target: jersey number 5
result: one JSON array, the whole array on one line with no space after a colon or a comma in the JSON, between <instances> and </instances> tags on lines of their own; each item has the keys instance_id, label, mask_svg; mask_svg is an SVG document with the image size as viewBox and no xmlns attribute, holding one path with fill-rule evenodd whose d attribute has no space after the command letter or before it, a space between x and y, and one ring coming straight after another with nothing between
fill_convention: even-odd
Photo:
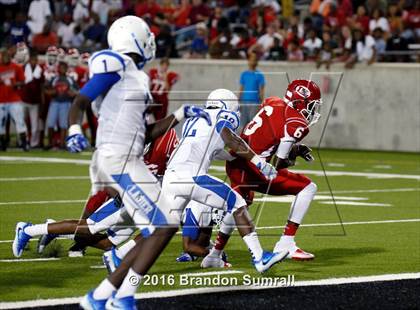
<instances>
[{"instance_id":1,"label":"jersey number 5","mask_svg":"<svg viewBox=\"0 0 420 310\"><path fill-rule=\"evenodd\" d=\"M263 118L262 120L261 115L263 113L268 116L272 115L273 111L273 107L269 106L264 106L254 117L252 121L249 123L244 132L245 135L252 135L258 128L262 126L263 122Z\"/></svg>"}]
</instances>

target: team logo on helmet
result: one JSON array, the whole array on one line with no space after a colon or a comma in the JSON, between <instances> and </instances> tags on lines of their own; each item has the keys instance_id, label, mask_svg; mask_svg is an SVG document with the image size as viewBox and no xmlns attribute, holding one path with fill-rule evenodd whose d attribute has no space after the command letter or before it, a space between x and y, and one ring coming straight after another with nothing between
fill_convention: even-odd
<instances>
[{"instance_id":1,"label":"team logo on helmet","mask_svg":"<svg viewBox=\"0 0 420 310\"><path fill-rule=\"evenodd\" d=\"M298 85L295 89L296 93L300 95L302 97L306 99L307 98L311 96L311 92L310 91L307 87L300 85Z\"/></svg>"}]
</instances>

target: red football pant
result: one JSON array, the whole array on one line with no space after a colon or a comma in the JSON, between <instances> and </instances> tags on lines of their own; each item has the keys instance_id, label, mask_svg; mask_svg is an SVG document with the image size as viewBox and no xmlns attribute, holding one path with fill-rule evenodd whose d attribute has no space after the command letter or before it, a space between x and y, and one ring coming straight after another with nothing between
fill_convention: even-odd
<instances>
[{"instance_id":1,"label":"red football pant","mask_svg":"<svg viewBox=\"0 0 420 310\"><path fill-rule=\"evenodd\" d=\"M265 178L253 164L241 158L238 158L230 162L226 162L226 171L231 181L231 187L241 194L242 197L247 200L248 204L252 203L253 197L253 191L271 195L296 195L312 182L311 180L302 174L294 173L291 172L286 169L279 170L277 177L270 182Z\"/></svg>"}]
</instances>

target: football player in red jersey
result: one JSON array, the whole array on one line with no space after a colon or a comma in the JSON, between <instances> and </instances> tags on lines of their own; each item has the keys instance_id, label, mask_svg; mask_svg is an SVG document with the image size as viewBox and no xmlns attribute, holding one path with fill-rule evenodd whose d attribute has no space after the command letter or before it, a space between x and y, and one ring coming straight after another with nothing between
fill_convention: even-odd
<instances>
[{"instance_id":1,"label":"football player in red jersey","mask_svg":"<svg viewBox=\"0 0 420 310\"><path fill-rule=\"evenodd\" d=\"M81 56L79 52L76 48L70 48L67 52L66 59L67 57L67 62L69 66L68 75L73 78L73 80L77 82L79 88L82 88L87 81L88 79L88 71L86 67L81 65L80 64L81 60Z\"/></svg>"},{"instance_id":2,"label":"football player in red jersey","mask_svg":"<svg viewBox=\"0 0 420 310\"><path fill-rule=\"evenodd\" d=\"M304 217L317 190L317 186L308 178L301 174L291 172L286 168L293 166L298 155L307 161L312 161L311 149L300 143L309 132L309 127L318 121L320 116L319 111L321 103L321 91L315 82L307 80L294 80L288 87L284 99L277 97L268 97L262 104L260 109L251 122L246 125L241 136L250 146L254 152L268 161L272 160L278 170L277 177L271 181L267 181L261 173L253 167L251 163L238 157L231 161L226 161L226 171L231 181L231 187L238 191L251 205L254 191L271 195L295 195L287 223L282 236L275 246L274 253L285 249L289 250L288 258L296 260L310 260L314 258L313 254L304 251L297 247L294 237ZM235 225L230 216L225 216L214 247L201 263L203 268L224 266L220 259L220 255Z\"/></svg>"},{"instance_id":3,"label":"football player in red jersey","mask_svg":"<svg viewBox=\"0 0 420 310\"><path fill-rule=\"evenodd\" d=\"M154 100L154 107L152 108L152 112L156 120L162 119L166 116L168 109L169 101L168 97L170 91L173 86L179 79L179 75L173 71L169 71L169 67L170 63L168 58L163 58L160 60L160 64L158 68L153 68L150 70L149 75L151 82L151 93Z\"/></svg>"},{"instance_id":4,"label":"football player in red jersey","mask_svg":"<svg viewBox=\"0 0 420 310\"><path fill-rule=\"evenodd\" d=\"M56 46L49 46L46 53L46 62L44 63L42 68L44 73L44 80L48 82L52 80L57 74L58 54L58 50Z\"/></svg>"},{"instance_id":5,"label":"football player in red jersey","mask_svg":"<svg viewBox=\"0 0 420 310\"><path fill-rule=\"evenodd\" d=\"M96 212L101 212L100 207L106 205L111 198L106 191L100 191L88 199L81 220L67 220L56 222L49 220L45 223L31 226L33 231L32 237L41 236L38 246L38 252L41 253L46 246L59 235L64 235L75 234L75 240L80 240L83 246L93 246L105 250L109 250L114 246L118 245L129 239L136 227L112 231L112 227L107 230L107 234L91 234L88 227L88 218ZM175 130L172 129L148 145L145 150L144 159L150 170L158 176L163 174L166 169L166 165L173 151L178 144L178 139ZM117 254L122 256L131 249L131 242L121 249L122 254ZM80 256L84 254L76 255L69 252L69 256Z\"/></svg>"}]
</instances>

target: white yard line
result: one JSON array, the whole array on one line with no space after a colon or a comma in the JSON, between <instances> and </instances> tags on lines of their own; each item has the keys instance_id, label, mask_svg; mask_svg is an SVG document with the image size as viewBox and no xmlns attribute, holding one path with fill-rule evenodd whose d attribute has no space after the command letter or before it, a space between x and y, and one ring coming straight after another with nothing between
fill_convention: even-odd
<instances>
[{"instance_id":1,"label":"white yard line","mask_svg":"<svg viewBox=\"0 0 420 310\"><path fill-rule=\"evenodd\" d=\"M0 156L0 161L12 161L31 162L50 163L54 163L75 164L79 164L88 165L90 164L90 160L86 159L73 159L65 158L43 157L30 157L10 156Z\"/></svg>"},{"instance_id":2,"label":"white yard line","mask_svg":"<svg viewBox=\"0 0 420 310\"><path fill-rule=\"evenodd\" d=\"M373 189L353 190L333 190L333 194L337 194L356 193L379 193L386 192L384 193L395 192L403 192L420 191L420 187L416 188L408 188L380 189ZM320 194L330 194L330 192L328 191L321 191L317 193Z\"/></svg>"},{"instance_id":3,"label":"white yard line","mask_svg":"<svg viewBox=\"0 0 420 310\"><path fill-rule=\"evenodd\" d=\"M391 281L413 279L420 279L420 273L402 273L400 274L389 274L368 276L335 278L322 279L318 280L296 281L293 283L293 287L317 286L328 285L337 285L357 283L375 282L380 281ZM169 290L165 291L149 292L136 294L136 299L165 298L170 297L190 295L211 293L215 293L231 291L236 291L257 290L271 288L284 288L284 285L280 284L276 286L247 286L243 285L237 286L207 287ZM36 308L36 307L78 304L82 297L72 297L70 298L45 299L27 300L29 301L6 302L0 302L0 309Z\"/></svg>"},{"instance_id":4,"label":"white yard line","mask_svg":"<svg viewBox=\"0 0 420 310\"><path fill-rule=\"evenodd\" d=\"M420 222L420 218L415 218L413 219L388 220L366 221L348 222L338 223L340 222L334 223L323 223L305 224L301 224L300 227L326 227L330 226L353 225L362 225L379 224L402 223ZM285 226L260 226L262 227L257 226L256 229L259 230L282 229ZM11 243L14 241L12 240L0 240L0 243ZM65 238L61 237L62 238L57 238L55 239L64 240L69 238ZM33 238L29 241L37 241L37 238ZM176 233L181 235L181 232Z\"/></svg>"},{"instance_id":5,"label":"white yard line","mask_svg":"<svg viewBox=\"0 0 420 310\"><path fill-rule=\"evenodd\" d=\"M420 175L404 174L378 173L359 172L339 171L326 171L327 176L353 176L386 179L390 178L409 179L420 180ZM54 163L77 164L90 164L90 160L78 159L72 159L48 157L30 157L8 156L0 156L0 161L14 161L31 162ZM291 171L310 175L323 176L325 171L319 170L301 170L297 169ZM221 166L211 166L210 169L216 171L225 171L225 167Z\"/></svg>"},{"instance_id":6,"label":"white yard line","mask_svg":"<svg viewBox=\"0 0 420 310\"><path fill-rule=\"evenodd\" d=\"M27 262L47 261L53 261L60 260L60 258L52 257L48 258L41 258L23 259L18 258L16 259L0 259L0 263L6 263Z\"/></svg>"},{"instance_id":7,"label":"white yard line","mask_svg":"<svg viewBox=\"0 0 420 310\"><path fill-rule=\"evenodd\" d=\"M27 205L50 204L64 204L79 203L86 202L86 199L82 200L61 200L41 201L20 201L4 202L0 202L0 206L3 205Z\"/></svg>"},{"instance_id":8,"label":"white yard line","mask_svg":"<svg viewBox=\"0 0 420 310\"><path fill-rule=\"evenodd\" d=\"M182 275L189 276L208 276L217 275L234 274L240 274L244 273L243 271L235 270L226 270L222 271L216 271L204 272L190 273L186 273Z\"/></svg>"},{"instance_id":9,"label":"white yard line","mask_svg":"<svg viewBox=\"0 0 420 310\"><path fill-rule=\"evenodd\" d=\"M403 179L409 179L420 180L420 175L406 174L402 174L380 173L356 172L344 171L331 171L327 170L325 173L329 176L349 176L366 177L371 178L390 179L388 178L396 179L394 178ZM319 170L295 169L289 170L296 173L301 173L310 175L323 176L325 171ZM211 166L210 169L216 171L225 171L225 167L221 166Z\"/></svg>"},{"instance_id":10,"label":"white yard line","mask_svg":"<svg viewBox=\"0 0 420 310\"><path fill-rule=\"evenodd\" d=\"M307 224L301 224L300 227L326 227L331 226L352 225L363 225L380 224L401 223L420 222L420 218L414 218L416 219L410 219L392 220L388 220L366 221L361 221L337 223L329 223ZM257 225L256 229L259 230L280 229L284 228L284 226L274 226L258 227Z\"/></svg>"},{"instance_id":11,"label":"white yard line","mask_svg":"<svg viewBox=\"0 0 420 310\"><path fill-rule=\"evenodd\" d=\"M0 182L6 182L25 181L41 181L60 180L76 180L89 179L89 177L87 176L45 176L41 177L20 177L0 178Z\"/></svg>"},{"instance_id":12,"label":"white yard line","mask_svg":"<svg viewBox=\"0 0 420 310\"><path fill-rule=\"evenodd\" d=\"M376 203L362 202L348 201L344 201L337 200L333 201L321 201L320 204L337 205L341 205L360 206L366 206L385 207L389 207L393 206L391 204L381 203Z\"/></svg>"}]
</instances>

